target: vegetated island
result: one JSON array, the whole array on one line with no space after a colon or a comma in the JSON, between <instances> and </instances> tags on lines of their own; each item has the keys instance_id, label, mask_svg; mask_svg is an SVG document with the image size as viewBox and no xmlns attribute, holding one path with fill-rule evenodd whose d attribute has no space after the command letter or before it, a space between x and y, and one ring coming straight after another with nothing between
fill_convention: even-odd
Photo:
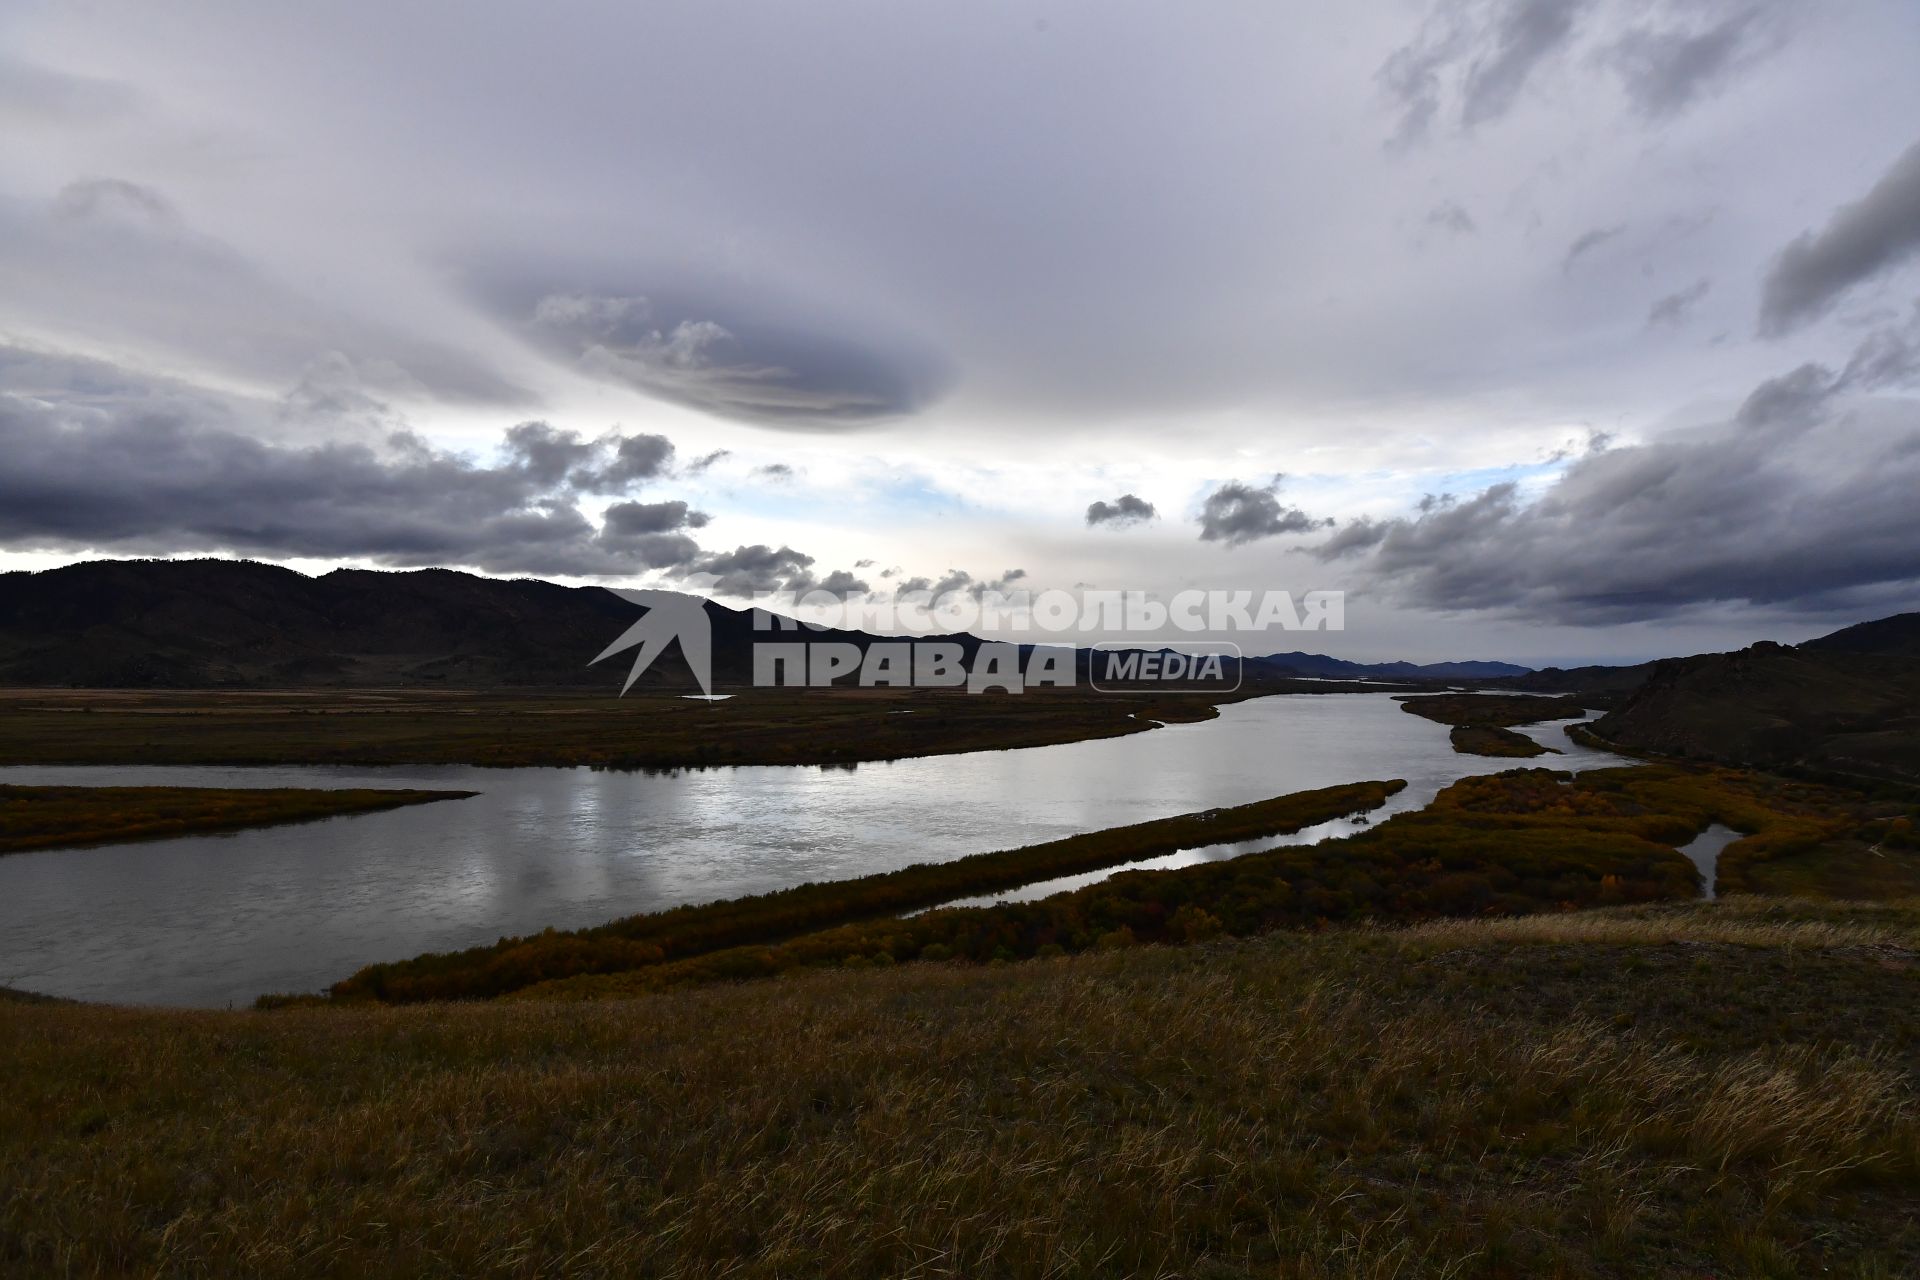
<instances>
[{"instance_id":1,"label":"vegetated island","mask_svg":"<svg viewBox=\"0 0 1920 1280\"><path fill-rule=\"evenodd\" d=\"M1511 726L1582 717L1594 699L1575 695L1555 697L1476 693L1451 693L1400 697L1402 710L1452 726L1450 741L1456 753L1509 758L1528 758L1557 752L1513 730Z\"/></svg>"},{"instance_id":2,"label":"vegetated island","mask_svg":"<svg viewBox=\"0 0 1920 1280\"><path fill-rule=\"evenodd\" d=\"M473 796L471 791L388 789L248 788L41 786L0 784L0 855L42 849L159 839L300 822Z\"/></svg>"}]
</instances>

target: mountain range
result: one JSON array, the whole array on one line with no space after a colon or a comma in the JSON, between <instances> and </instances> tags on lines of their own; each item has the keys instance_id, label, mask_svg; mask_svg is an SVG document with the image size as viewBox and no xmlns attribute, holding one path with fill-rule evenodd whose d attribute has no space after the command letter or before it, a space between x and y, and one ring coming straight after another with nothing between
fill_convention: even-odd
<instances>
[{"instance_id":1,"label":"mountain range","mask_svg":"<svg viewBox=\"0 0 1920 1280\"><path fill-rule=\"evenodd\" d=\"M299 686L616 687L626 678L627 657L592 666L587 662L641 614L636 607L603 588L485 578L446 569L391 571L340 569L312 577L287 568L239 559L91 561L42 571L0 573L0 684L15 686L241 688ZM1247 678L1448 680L1520 675L1528 668L1497 662L1364 664L1302 651L1247 659ZM754 610L703 602L713 629L713 675L718 686L751 680L751 642L767 635L754 627ZM643 687L679 687L691 680L675 646L641 678ZM861 631L811 630L808 640L845 640L863 648L885 638ZM970 654L981 641L970 634L923 637L959 643Z\"/></svg>"}]
</instances>

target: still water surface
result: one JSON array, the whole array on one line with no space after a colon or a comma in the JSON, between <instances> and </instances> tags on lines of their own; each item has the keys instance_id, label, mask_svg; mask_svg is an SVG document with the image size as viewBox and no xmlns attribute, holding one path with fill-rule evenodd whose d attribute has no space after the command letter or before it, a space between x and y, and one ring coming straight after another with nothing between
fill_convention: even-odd
<instances>
[{"instance_id":1,"label":"still water surface","mask_svg":"<svg viewBox=\"0 0 1920 1280\"><path fill-rule=\"evenodd\" d=\"M0 984L93 1001L208 1006L247 1003L264 991L314 991L370 962L475 945L507 935L596 924L616 916L886 870L1346 782L1405 777L1410 785L1385 812L1424 805L1449 781L1522 763L1454 754L1445 727L1401 711L1386 693L1276 696L1225 706L1217 719L1100 741L839 767L747 767L663 775L574 768L372 767L0 767L0 782L55 785L356 786L476 790L478 797L224 835L0 856ZM1555 723L1521 730L1564 752L1532 763L1574 769L1627 762L1574 744Z\"/></svg>"}]
</instances>

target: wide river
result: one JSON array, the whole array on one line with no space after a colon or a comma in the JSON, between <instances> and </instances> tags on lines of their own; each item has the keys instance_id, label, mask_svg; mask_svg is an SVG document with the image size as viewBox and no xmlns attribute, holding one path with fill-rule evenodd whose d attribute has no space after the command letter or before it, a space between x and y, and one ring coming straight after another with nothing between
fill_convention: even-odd
<instances>
[{"instance_id":1,"label":"wide river","mask_svg":"<svg viewBox=\"0 0 1920 1280\"><path fill-rule=\"evenodd\" d=\"M547 927L581 927L632 913L881 871L1345 782L1404 777L1410 785L1384 812L1422 806L1447 782L1520 764L1453 753L1445 727L1402 711L1387 693L1274 696L1225 706L1217 719L1098 741L840 767L747 767L656 775L575 768L371 767L0 767L0 783L67 785L410 787L480 791L472 798L231 834L0 856L0 985L86 1000L197 1006L245 1005L261 992L315 991L371 962L470 946ZM1570 743L1559 723L1522 730L1563 752L1531 763L1577 769L1626 762Z\"/></svg>"}]
</instances>

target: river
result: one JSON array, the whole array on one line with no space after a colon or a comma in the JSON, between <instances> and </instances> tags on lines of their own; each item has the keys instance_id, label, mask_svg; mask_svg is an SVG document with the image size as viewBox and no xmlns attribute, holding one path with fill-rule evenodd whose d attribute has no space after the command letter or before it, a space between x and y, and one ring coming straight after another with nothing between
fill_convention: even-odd
<instances>
[{"instance_id":1,"label":"river","mask_svg":"<svg viewBox=\"0 0 1920 1280\"><path fill-rule=\"evenodd\" d=\"M399 787L476 790L476 797L291 826L0 857L0 985L86 1000L192 1006L244 1005L263 992L314 991L370 962L491 942L499 936L596 924L617 916L880 871L1347 782L1405 777L1410 785L1384 812L1420 806L1456 778L1526 764L1575 769L1627 762L1569 742L1560 722L1521 730L1564 753L1523 762L1464 756L1450 750L1447 727L1401 711L1388 693L1273 696L1225 706L1216 719L1106 740L838 767L768 766L650 774L584 768L47 766L0 767L0 782L55 785ZM1215 849L1174 856L1169 863L1231 853Z\"/></svg>"}]
</instances>

